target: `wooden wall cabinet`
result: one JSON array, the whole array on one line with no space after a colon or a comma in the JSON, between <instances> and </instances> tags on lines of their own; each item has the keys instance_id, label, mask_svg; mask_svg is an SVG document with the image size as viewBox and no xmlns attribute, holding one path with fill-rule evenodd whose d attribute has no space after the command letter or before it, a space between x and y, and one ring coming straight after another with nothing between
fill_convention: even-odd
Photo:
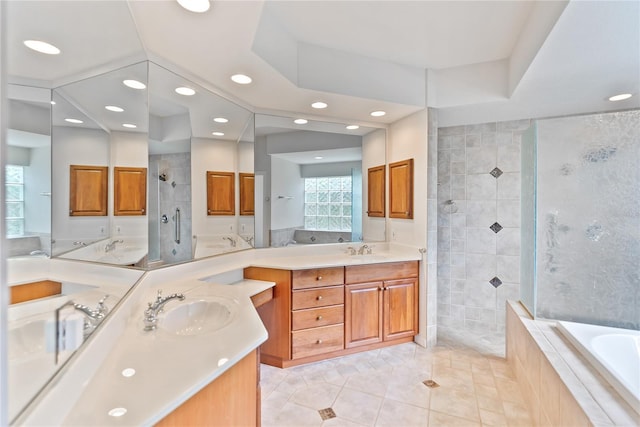
<instances>
[{"instance_id":1,"label":"wooden wall cabinet","mask_svg":"<svg viewBox=\"0 0 640 427\"><path fill-rule=\"evenodd\" d=\"M114 167L114 216L142 216L146 215L147 188L147 168L125 167Z\"/></svg>"},{"instance_id":2,"label":"wooden wall cabinet","mask_svg":"<svg viewBox=\"0 0 640 427\"><path fill-rule=\"evenodd\" d=\"M385 190L386 186L385 169L385 165L374 167L368 169L368 200L367 215L370 217L385 217Z\"/></svg>"},{"instance_id":3,"label":"wooden wall cabinet","mask_svg":"<svg viewBox=\"0 0 640 427\"><path fill-rule=\"evenodd\" d=\"M248 266L244 271L244 278L271 281L276 283L273 300L256 309L269 333L269 338L261 347L261 362L282 368L409 341L418 332L418 261L410 261L340 267L334 267L291 271Z\"/></svg>"},{"instance_id":4,"label":"wooden wall cabinet","mask_svg":"<svg viewBox=\"0 0 640 427\"><path fill-rule=\"evenodd\" d=\"M70 165L70 199L69 216L106 216L108 203L108 167L103 166Z\"/></svg>"},{"instance_id":5,"label":"wooden wall cabinet","mask_svg":"<svg viewBox=\"0 0 640 427\"><path fill-rule=\"evenodd\" d=\"M206 171L207 187L207 215L226 215L231 216L235 215L235 172L226 172Z\"/></svg>"},{"instance_id":6,"label":"wooden wall cabinet","mask_svg":"<svg viewBox=\"0 0 640 427\"><path fill-rule=\"evenodd\" d=\"M406 160L389 164L390 209L389 216L391 218L413 219L413 201L414 197L413 192L413 159Z\"/></svg>"},{"instance_id":7,"label":"wooden wall cabinet","mask_svg":"<svg viewBox=\"0 0 640 427\"><path fill-rule=\"evenodd\" d=\"M240 215L253 216L255 212L254 204L255 206L255 184L254 186L255 178L253 173L239 173L239 192L240 204L239 213Z\"/></svg>"}]
</instances>

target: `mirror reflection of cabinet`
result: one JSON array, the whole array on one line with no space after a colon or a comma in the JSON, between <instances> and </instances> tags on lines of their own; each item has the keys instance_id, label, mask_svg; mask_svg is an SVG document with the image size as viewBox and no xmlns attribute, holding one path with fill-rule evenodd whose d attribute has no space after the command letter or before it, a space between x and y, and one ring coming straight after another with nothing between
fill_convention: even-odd
<instances>
[{"instance_id":1,"label":"mirror reflection of cabinet","mask_svg":"<svg viewBox=\"0 0 640 427\"><path fill-rule=\"evenodd\" d=\"M255 212L255 201L254 203L255 188L254 184L255 178L253 173L239 173L239 193L240 203L239 214L242 215L252 216Z\"/></svg>"},{"instance_id":2,"label":"mirror reflection of cabinet","mask_svg":"<svg viewBox=\"0 0 640 427\"><path fill-rule=\"evenodd\" d=\"M146 191L147 168L123 167L114 167L114 215L119 216L125 216L146 215L146 202L147 198Z\"/></svg>"},{"instance_id":3,"label":"mirror reflection of cabinet","mask_svg":"<svg viewBox=\"0 0 640 427\"><path fill-rule=\"evenodd\" d=\"M368 206L367 213L369 217L385 217L385 165L380 166L374 167L368 169Z\"/></svg>"},{"instance_id":4,"label":"mirror reflection of cabinet","mask_svg":"<svg viewBox=\"0 0 640 427\"><path fill-rule=\"evenodd\" d=\"M108 187L108 167L98 166L70 165L70 199L69 216L107 216Z\"/></svg>"},{"instance_id":5,"label":"mirror reflection of cabinet","mask_svg":"<svg viewBox=\"0 0 640 427\"><path fill-rule=\"evenodd\" d=\"M391 163L389 165L390 208L389 217L392 218L413 219L413 158L407 160Z\"/></svg>"},{"instance_id":6,"label":"mirror reflection of cabinet","mask_svg":"<svg viewBox=\"0 0 640 427\"><path fill-rule=\"evenodd\" d=\"M235 215L235 172L225 172L207 171L207 215Z\"/></svg>"}]
</instances>

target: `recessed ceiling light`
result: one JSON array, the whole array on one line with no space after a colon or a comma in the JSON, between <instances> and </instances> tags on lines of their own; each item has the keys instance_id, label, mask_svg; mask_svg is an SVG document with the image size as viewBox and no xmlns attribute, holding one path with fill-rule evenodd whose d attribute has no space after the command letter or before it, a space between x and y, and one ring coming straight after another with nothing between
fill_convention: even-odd
<instances>
[{"instance_id":1,"label":"recessed ceiling light","mask_svg":"<svg viewBox=\"0 0 640 427\"><path fill-rule=\"evenodd\" d=\"M127 377L131 377L135 375L136 371L135 369L131 368L126 368L121 372L122 376Z\"/></svg>"},{"instance_id":2,"label":"recessed ceiling light","mask_svg":"<svg viewBox=\"0 0 640 427\"><path fill-rule=\"evenodd\" d=\"M116 106L111 105L107 105L106 107L105 105L105 109L114 112L123 112L124 110L123 108Z\"/></svg>"},{"instance_id":3,"label":"recessed ceiling light","mask_svg":"<svg viewBox=\"0 0 640 427\"><path fill-rule=\"evenodd\" d=\"M231 75L231 80L239 84L249 84L253 81L252 80L249 76L242 74L236 74L232 76Z\"/></svg>"},{"instance_id":4,"label":"recessed ceiling light","mask_svg":"<svg viewBox=\"0 0 640 427\"><path fill-rule=\"evenodd\" d=\"M123 84L131 88L141 90L146 88L145 84L141 82L136 80L129 79L123 81Z\"/></svg>"},{"instance_id":5,"label":"recessed ceiling light","mask_svg":"<svg viewBox=\"0 0 640 427\"><path fill-rule=\"evenodd\" d=\"M177 0L178 3L184 8L189 11L197 13L201 13L205 12L210 9L210 4L209 0Z\"/></svg>"},{"instance_id":6,"label":"recessed ceiling light","mask_svg":"<svg viewBox=\"0 0 640 427\"><path fill-rule=\"evenodd\" d=\"M109 409L108 415L112 416L113 417L118 417L122 416L126 414L127 410L126 408L118 407L110 410Z\"/></svg>"},{"instance_id":7,"label":"recessed ceiling light","mask_svg":"<svg viewBox=\"0 0 640 427\"><path fill-rule=\"evenodd\" d=\"M50 101L51 106L52 105L56 105L56 102L54 101Z\"/></svg>"},{"instance_id":8,"label":"recessed ceiling light","mask_svg":"<svg viewBox=\"0 0 640 427\"><path fill-rule=\"evenodd\" d=\"M193 89L188 87L179 87L175 89L175 92L181 95L187 96L191 96L195 94L197 92Z\"/></svg>"},{"instance_id":9,"label":"recessed ceiling light","mask_svg":"<svg viewBox=\"0 0 640 427\"><path fill-rule=\"evenodd\" d=\"M137 128L137 125L128 123L125 123L121 125L124 127L127 128Z\"/></svg>"},{"instance_id":10,"label":"recessed ceiling light","mask_svg":"<svg viewBox=\"0 0 640 427\"><path fill-rule=\"evenodd\" d=\"M327 108L328 104L324 102L318 101L311 104L312 108L318 109L322 109Z\"/></svg>"},{"instance_id":11,"label":"recessed ceiling light","mask_svg":"<svg viewBox=\"0 0 640 427\"><path fill-rule=\"evenodd\" d=\"M371 116L376 117L380 117L385 115L386 113L385 111L377 110L379 111L374 111L370 113Z\"/></svg>"},{"instance_id":12,"label":"recessed ceiling light","mask_svg":"<svg viewBox=\"0 0 640 427\"><path fill-rule=\"evenodd\" d=\"M355 130L359 128L359 126L357 125L349 125L345 127L347 128L345 129L351 130Z\"/></svg>"},{"instance_id":13,"label":"recessed ceiling light","mask_svg":"<svg viewBox=\"0 0 640 427\"><path fill-rule=\"evenodd\" d=\"M83 123L83 121L78 119L70 118L65 118L64 120L70 123L79 124Z\"/></svg>"},{"instance_id":14,"label":"recessed ceiling light","mask_svg":"<svg viewBox=\"0 0 640 427\"><path fill-rule=\"evenodd\" d=\"M324 158L321 156L315 156L314 159L316 160L320 160Z\"/></svg>"},{"instance_id":15,"label":"recessed ceiling light","mask_svg":"<svg viewBox=\"0 0 640 427\"><path fill-rule=\"evenodd\" d=\"M632 97L632 94L628 93L623 93L625 94L619 94L608 98L609 101L619 101L628 99Z\"/></svg>"},{"instance_id":16,"label":"recessed ceiling light","mask_svg":"<svg viewBox=\"0 0 640 427\"><path fill-rule=\"evenodd\" d=\"M227 358L222 358L218 360L218 367L220 367L227 363L229 359Z\"/></svg>"},{"instance_id":17,"label":"recessed ceiling light","mask_svg":"<svg viewBox=\"0 0 640 427\"><path fill-rule=\"evenodd\" d=\"M220 123L227 123L228 121L228 119L221 117L217 117L213 119L215 122Z\"/></svg>"},{"instance_id":18,"label":"recessed ceiling light","mask_svg":"<svg viewBox=\"0 0 640 427\"><path fill-rule=\"evenodd\" d=\"M294 122L296 124L307 124L308 122L308 120L304 119L295 119Z\"/></svg>"},{"instance_id":19,"label":"recessed ceiling light","mask_svg":"<svg viewBox=\"0 0 640 427\"><path fill-rule=\"evenodd\" d=\"M24 45L31 49L44 54L55 55L60 54L60 49L55 46L45 42L36 40L24 40Z\"/></svg>"},{"instance_id":20,"label":"recessed ceiling light","mask_svg":"<svg viewBox=\"0 0 640 427\"><path fill-rule=\"evenodd\" d=\"M215 131L217 132L212 132L212 135L217 136L224 136L224 134L225 133L221 132Z\"/></svg>"}]
</instances>

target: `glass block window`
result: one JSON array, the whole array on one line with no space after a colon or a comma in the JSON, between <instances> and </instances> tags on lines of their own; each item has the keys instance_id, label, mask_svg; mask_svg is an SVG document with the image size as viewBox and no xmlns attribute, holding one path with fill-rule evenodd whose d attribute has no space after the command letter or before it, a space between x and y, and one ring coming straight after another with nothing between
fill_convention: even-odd
<instances>
[{"instance_id":1,"label":"glass block window","mask_svg":"<svg viewBox=\"0 0 640 427\"><path fill-rule=\"evenodd\" d=\"M24 170L22 166L7 165L5 171L5 192L6 216L7 236L20 236L24 235Z\"/></svg>"},{"instance_id":2,"label":"glass block window","mask_svg":"<svg viewBox=\"0 0 640 427\"><path fill-rule=\"evenodd\" d=\"M305 178L305 205L304 209L305 217L305 229L339 231L351 231L352 195L352 181L351 176L346 176L342 177L333 177Z\"/></svg>"}]
</instances>

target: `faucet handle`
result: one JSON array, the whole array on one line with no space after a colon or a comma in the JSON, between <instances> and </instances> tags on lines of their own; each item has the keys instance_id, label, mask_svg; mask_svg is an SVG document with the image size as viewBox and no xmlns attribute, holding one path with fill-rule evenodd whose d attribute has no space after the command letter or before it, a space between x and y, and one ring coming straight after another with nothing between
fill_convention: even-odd
<instances>
[{"instance_id":1,"label":"faucet handle","mask_svg":"<svg viewBox=\"0 0 640 427\"><path fill-rule=\"evenodd\" d=\"M105 302L108 298L110 294L106 294L104 297L99 300L96 310L104 315L106 315L110 310L108 306L106 306Z\"/></svg>"}]
</instances>

